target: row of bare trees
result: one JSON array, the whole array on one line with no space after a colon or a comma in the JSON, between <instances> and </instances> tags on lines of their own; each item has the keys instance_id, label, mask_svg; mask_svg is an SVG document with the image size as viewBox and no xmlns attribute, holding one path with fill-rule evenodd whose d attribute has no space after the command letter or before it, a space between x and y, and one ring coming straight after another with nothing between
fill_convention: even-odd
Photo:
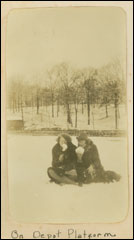
<instances>
[{"instance_id":1,"label":"row of bare trees","mask_svg":"<svg viewBox=\"0 0 134 240\"><path fill-rule=\"evenodd\" d=\"M51 112L52 118L60 116L59 115L61 105L65 107L66 113L66 118L68 124L72 125L72 120L70 107L73 103L75 112L75 128L77 128L78 118L78 105L81 105L82 114L84 114L84 105L88 106L87 107L87 124L90 125L91 123L91 106L96 104L100 106L105 106L106 118L110 117L109 116L108 107L110 104L114 104L115 112L115 128L118 129L119 108L118 108L121 103L126 104L126 89L124 75L120 61L118 59L106 65L101 68L96 69L91 67L82 69L77 69L73 68L70 64L63 63L56 65L49 69L43 75L42 73L41 81L38 81L38 75L30 82L26 82L24 77L14 77L8 81L8 108L12 109L13 113L16 111L21 111L23 119L23 107L36 107L37 113L38 115L40 111L40 106L44 106L46 109L51 106ZM54 109L54 107L56 104L56 114Z\"/></svg>"}]
</instances>

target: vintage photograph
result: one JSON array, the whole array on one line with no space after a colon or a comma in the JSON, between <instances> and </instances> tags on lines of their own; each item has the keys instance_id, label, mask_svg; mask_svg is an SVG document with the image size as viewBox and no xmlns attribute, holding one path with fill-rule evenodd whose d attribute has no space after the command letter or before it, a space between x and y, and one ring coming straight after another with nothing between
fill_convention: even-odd
<instances>
[{"instance_id":1,"label":"vintage photograph","mask_svg":"<svg viewBox=\"0 0 134 240\"><path fill-rule=\"evenodd\" d=\"M6 44L6 83L7 87L6 98L6 106L8 173L8 190L10 218L19 223L93 223L116 223L124 221L128 213L128 169L127 116L128 112L127 105L126 50L126 13L121 7L51 7L49 8L30 8L14 9L9 12L7 21Z\"/></svg>"}]
</instances>

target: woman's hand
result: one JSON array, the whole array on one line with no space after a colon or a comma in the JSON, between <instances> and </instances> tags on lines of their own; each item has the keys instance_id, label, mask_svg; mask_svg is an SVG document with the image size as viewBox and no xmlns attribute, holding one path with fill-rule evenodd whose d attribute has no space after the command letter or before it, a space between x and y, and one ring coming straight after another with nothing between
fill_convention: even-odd
<instances>
[{"instance_id":1,"label":"woman's hand","mask_svg":"<svg viewBox=\"0 0 134 240\"><path fill-rule=\"evenodd\" d=\"M64 154L61 154L59 157L59 162L63 162L64 158Z\"/></svg>"},{"instance_id":2,"label":"woman's hand","mask_svg":"<svg viewBox=\"0 0 134 240\"><path fill-rule=\"evenodd\" d=\"M88 173L89 174L90 174L93 179L96 175L95 169L94 169L93 165L89 165L91 166L87 169Z\"/></svg>"},{"instance_id":3,"label":"woman's hand","mask_svg":"<svg viewBox=\"0 0 134 240\"><path fill-rule=\"evenodd\" d=\"M80 147L76 148L75 152L76 150L76 154L81 155L79 154L83 155L84 151L84 148Z\"/></svg>"},{"instance_id":4,"label":"woman's hand","mask_svg":"<svg viewBox=\"0 0 134 240\"><path fill-rule=\"evenodd\" d=\"M84 152L84 149L82 147L78 147L75 151L77 155L77 159L78 163L81 163L82 161L82 156Z\"/></svg>"},{"instance_id":5,"label":"woman's hand","mask_svg":"<svg viewBox=\"0 0 134 240\"><path fill-rule=\"evenodd\" d=\"M63 144L62 147L62 151L66 151L68 147L67 144Z\"/></svg>"}]
</instances>

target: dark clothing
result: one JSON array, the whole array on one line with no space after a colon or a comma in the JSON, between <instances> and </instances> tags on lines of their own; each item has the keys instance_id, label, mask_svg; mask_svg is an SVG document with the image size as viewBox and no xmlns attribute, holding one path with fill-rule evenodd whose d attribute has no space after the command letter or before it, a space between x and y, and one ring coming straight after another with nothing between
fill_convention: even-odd
<instances>
[{"instance_id":1,"label":"dark clothing","mask_svg":"<svg viewBox=\"0 0 134 240\"><path fill-rule=\"evenodd\" d=\"M96 145L92 143L93 144L91 144L85 148L84 155L83 153L82 159L83 165L85 168L86 169L90 167L90 165L94 165L93 166L95 170L99 170L99 171L103 170L103 167L102 167L98 151Z\"/></svg>"},{"instance_id":2,"label":"dark clothing","mask_svg":"<svg viewBox=\"0 0 134 240\"><path fill-rule=\"evenodd\" d=\"M78 181L83 183L98 182L111 182L114 180L118 181L120 180L120 176L114 172L112 171L105 171L101 163L97 147L96 146L92 141L90 144L85 147L85 150L82 157L82 161L81 163L77 163L76 168L77 173L78 177ZM91 164L94 170L94 176L91 176L87 169L91 166Z\"/></svg>"},{"instance_id":3,"label":"dark clothing","mask_svg":"<svg viewBox=\"0 0 134 240\"><path fill-rule=\"evenodd\" d=\"M96 145L91 142L90 144L85 147L85 150L82 157L81 163L77 163L76 168L77 173L78 177L78 181L81 182L87 181L87 179L91 178L87 172L87 170L90 166L91 164L93 167L95 172L101 173L103 170L99 156L99 155Z\"/></svg>"},{"instance_id":4,"label":"dark clothing","mask_svg":"<svg viewBox=\"0 0 134 240\"><path fill-rule=\"evenodd\" d=\"M64 151L62 151L62 148L58 142L53 148L52 151L52 159L53 157L52 164L52 168L48 168L48 174L51 179L56 182L61 181L59 180L55 180L59 178L55 177L55 179L52 175L56 173L57 175L58 176L63 177L61 176L66 176L71 177L65 172L68 172L73 169L75 169L77 174L76 176L76 180L79 184L83 184L83 183L87 184L93 182L109 182L118 181L120 180L120 176L114 172L112 171L105 171L101 163L99 155L98 150L95 144L90 140L86 147L84 152L82 156L81 162L78 162L77 157L77 155L75 151L76 150L76 146L70 142L69 144L68 142L68 148ZM88 172L88 168L92 165L94 170L94 174L93 176Z\"/></svg>"},{"instance_id":5,"label":"dark clothing","mask_svg":"<svg viewBox=\"0 0 134 240\"><path fill-rule=\"evenodd\" d=\"M68 147L67 150L63 151L62 152L62 148L58 143L53 147L52 152L52 156L53 158L52 165L55 170L56 168L58 172L63 172L71 170L75 168L76 160L77 162L77 157L75 152L76 146L74 144L70 143L68 143ZM63 160L61 161L59 161L59 158L63 158Z\"/></svg>"},{"instance_id":6,"label":"dark clothing","mask_svg":"<svg viewBox=\"0 0 134 240\"><path fill-rule=\"evenodd\" d=\"M54 182L58 184L70 184L77 185L77 176L75 175L70 175L69 173L69 175L65 173L64 174L60 173L57 173L57 170L52 167L50 167L47 172L51 182Z\"/></svg>"}]
</instances>

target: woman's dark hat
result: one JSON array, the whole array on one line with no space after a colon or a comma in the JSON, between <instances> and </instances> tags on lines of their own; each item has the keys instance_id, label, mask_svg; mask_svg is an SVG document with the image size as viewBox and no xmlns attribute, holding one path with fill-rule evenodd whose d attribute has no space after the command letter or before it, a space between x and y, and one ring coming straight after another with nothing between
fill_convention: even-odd
<instances>
[{"instance_id":1,"label":"woman's dark hat","mask_svg":"<svg viewBox=\"0 0 134 240\"><path fill-rule=\"evenodd\" d=\"M59 142L60 137L62 137L68 142L66 143L71 143L72 141L72 139L70 135L65 133L61 134L60 134L57 139L57 142Z\"/></svg>"},{"instance_id":2,"label":"woman's dark hat","mask_svg":"<svg viewBox=\"0 0 134 240\"><path fill-rule=\"evenodd\" d=\"M77 140L81 141L82 140L86 140L87 142L88 138L88 135L85 133L81 133L77 138L76 136Z\"/></svg>"}]
</instances>

